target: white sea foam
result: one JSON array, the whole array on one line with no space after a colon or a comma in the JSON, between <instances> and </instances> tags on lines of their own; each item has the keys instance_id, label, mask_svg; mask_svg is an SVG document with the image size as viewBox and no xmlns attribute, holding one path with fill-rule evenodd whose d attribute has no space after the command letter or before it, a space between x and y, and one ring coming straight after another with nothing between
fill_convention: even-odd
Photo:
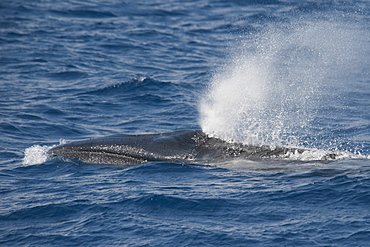
<instances>
[{"instance_id":1,"label":"white sea foam","mask_svg":"<svg viewBox=\"0 0 370 247\"><path fill-rule=\"evenodd\" d=\"M359 154L355 154L345 151L329 151L317 149L308 149L308 150L301 152L288 152L284 154L279 158L281 158L289 160L310 161L328 160L332 160L353 159L369 159L370 157Z\"/></svg>"}]
</instances>

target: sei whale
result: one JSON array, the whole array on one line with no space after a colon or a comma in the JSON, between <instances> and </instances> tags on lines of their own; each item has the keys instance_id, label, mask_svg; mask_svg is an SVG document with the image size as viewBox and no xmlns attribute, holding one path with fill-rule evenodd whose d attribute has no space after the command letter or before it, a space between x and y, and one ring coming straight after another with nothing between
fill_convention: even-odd
<instances>
[{"instance_id":1,"label":"sei whale","mask_svg":"<svg viewBox=\"0 0 370 247\"><path fill-rule=\"evenodd\" d=\"M279 159L289 152L301 154L307 150L298 148L278 147L271 148L270 146L264 145L259 146L236 143L229 143L218 138L210 137L200 130L182 130L174 132L158 134L132 135L120 135L89 139L90 140L77 141L51 148L48 152L54 155L60 155L72 159L76 158L83 162L98 164L116 164L125 165L140 164L149 162L160 161L187 163L199 163L203 164L226 161L231 159L240 158L252 160L275 159ZM335 159L335 154L328 154L326 159Z\"/></svg>"}]
</instances>

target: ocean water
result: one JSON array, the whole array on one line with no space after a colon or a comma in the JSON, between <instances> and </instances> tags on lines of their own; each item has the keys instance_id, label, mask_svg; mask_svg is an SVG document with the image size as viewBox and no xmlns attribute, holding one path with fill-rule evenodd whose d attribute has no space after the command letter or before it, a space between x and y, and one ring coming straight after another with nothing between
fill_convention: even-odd
<instances>
[{"instance_id":1,"label":"ocean water","mask_svg":"<svg viewBox=\"0 0 370 247\"><path fill-rule=\"evenodd\" d=\"M306 1L280 0L227 1L207 0L185 1L118 1L114 0L96 1L3 0L0 4L0 199L0 246L369 246L370 232L370 1ZM313 151L302 155L290 155L283 159L257 161L239 160L203 165L157 162L131 166L82 164L52 159L45 154L47 150L58 144L83 139L120 134L140 134L169 132L183 129L201 129L208 134L228 141L257 145L306 147ZM322 160L328 151L340 154L338 160Z\"/></svg>"}]
</instances>

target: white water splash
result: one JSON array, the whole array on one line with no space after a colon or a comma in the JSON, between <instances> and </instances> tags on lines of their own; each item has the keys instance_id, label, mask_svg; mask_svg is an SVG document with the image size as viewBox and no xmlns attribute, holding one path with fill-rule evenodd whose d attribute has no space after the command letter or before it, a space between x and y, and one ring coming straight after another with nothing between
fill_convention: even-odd
<instances>
[{"instance_id":1,"label":"white water splash","mask_svg":"<svg viewBox=\"0 0 370 247\"><path fill-rule=\"evenodd\" d=\"M328 94L333 94L330 88L340 89L341 85L348 77L349 72L356 66L357 58L361 51L357 48L362 45L358 41L363 34L360 28L353 23L347 23L337 18L328 19L320 18L307 20L301 18L286 24L277 24L266 26L264 31L245 41L239 43L232 53L230 59L213 77L207 94L200 104L200 126L205 133L229 141L252 144L281 145L299 145L302 136L312 135L316 133L307 133L311 121L315 118L317 110L325 104L324 99Z\"/></svg>"},{"instance_id":2,"label":"white water splash","mask_svg":"<svg viewBox=\"0 0 370 247\"><path fill-rule=\"evenodd\" d=\"M49 150L57 145L48 146L46 145L42 146L38 145L34 145L30 147L25 149L24 154L26 156L24 156L22 164L25 165L31 165L40 164L45 162L51 159L51 155L47 153L48 151ZM63 139L60 139L59 144L59 145L63 145L67 142Z\"/></svg>"},{"instance_id":3,"label":"white water splash","mask_svg":"<svg viewBox=\"0 0 370 247\"><path fill-rule=\"evenodd\" d=\"M46 146L34 145L26 149L24 153L25 155L23 159L23 165L30 165L39 164L43 163L47 161L49 156L48 157L47 151L52 147L48 146Z\"/></svg>"}]
</instances>

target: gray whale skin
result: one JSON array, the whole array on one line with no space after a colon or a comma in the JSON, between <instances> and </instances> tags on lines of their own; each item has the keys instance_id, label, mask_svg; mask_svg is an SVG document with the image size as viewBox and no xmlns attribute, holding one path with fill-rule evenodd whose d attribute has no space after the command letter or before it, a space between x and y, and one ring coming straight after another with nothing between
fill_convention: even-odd
<instances>
[{"instance_id":1,"label":"gray whale skin","mask_svg":"<svg viewBox=\"0 0 370 247\"><path fill-rule=\"evenodd\" d=\"M289 152L299 153L303 153L306 149L295 149L284 147L277 147L272 149L268 146L260 146L246 145L238 143L229 143L217 138L210 137L200 130L183 130L174 132L158 134L134 135L121 135L89 139L90 140L77 141L51 148L48 152L55 155L60 155L72 159L76 158L82 162L98 164L115 164L126 165L139 164L157 161L163 161L167 162L205 164L215 162L220 162L238 158L254 160L271 159L278 158Z\"/></svg>"}]
</instances>

